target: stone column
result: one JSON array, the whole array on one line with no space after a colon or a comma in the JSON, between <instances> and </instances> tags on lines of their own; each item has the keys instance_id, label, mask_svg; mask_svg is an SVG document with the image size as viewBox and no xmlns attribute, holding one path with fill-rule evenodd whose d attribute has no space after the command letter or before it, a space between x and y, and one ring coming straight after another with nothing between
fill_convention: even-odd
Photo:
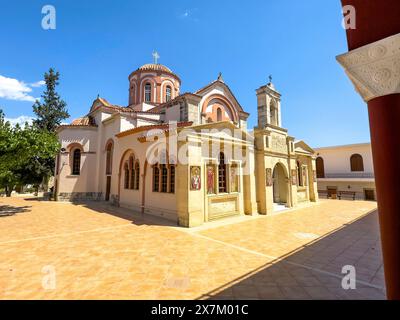
<instances>
[{"instance_id":1,"label":"stone column","mask_svg":"<svg viewBox=\"0 0 400 320\"><path fill-rule=\"evenodd\" d=\"M356 29L347 31L350 52L337 57L356 89L368 105L377 195L385 274L388 299L400 299L400 204L399 200L400 190L400 74L400 14L400 2L396 0L377 1L343 0L343 5L354 5L356 14L357 24Z\"/></svg>"}]
</instances>

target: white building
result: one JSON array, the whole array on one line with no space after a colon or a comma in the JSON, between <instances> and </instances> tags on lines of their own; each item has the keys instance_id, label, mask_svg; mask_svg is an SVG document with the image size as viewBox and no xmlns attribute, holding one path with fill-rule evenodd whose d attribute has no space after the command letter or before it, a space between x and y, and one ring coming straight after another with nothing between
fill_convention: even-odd
<instances>
[{"instance_id":1,"label":"white building","mask_svg":"<svg viewBox=\"0 0 400 320\"><path fill-rule=\"evenodd\" d=\"M317 171L318 192L322 198L327 197L337 197L339 193L343 193L343 198L347 197L351 198L353 192L356 199L372 200L376 200L374 172L371 147L370 143L355 144L329 147L315 148L317 155L316 163Z\"/></svg>"}]
</instances>

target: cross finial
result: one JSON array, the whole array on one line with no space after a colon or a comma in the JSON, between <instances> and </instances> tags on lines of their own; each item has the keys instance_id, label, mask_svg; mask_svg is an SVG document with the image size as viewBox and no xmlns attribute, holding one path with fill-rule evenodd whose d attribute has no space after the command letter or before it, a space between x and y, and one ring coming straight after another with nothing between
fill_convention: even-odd
<instances>
[{"instance_id":1,"label":"cross finial","mask_svg":"<svg viewBox=\"0 0 400 320\"><path fill-rule=\"evenodd\" d=\"M269 83L272 83L272 75L269 75Z\"/></svg>"},{"instance_id":2,"label":"cross finial","mask_svg":"<svg viewBox=\"0 0 400 320\"><path fill-rule=\"evenodd\" d=\"M158 60L160 57L159 53L156 51L155 50L152 54L154 61L155 64L158 64Z\"/></svg>"},{"instance_id":3,"label":"cross finial","mask_svg":"<svg viewBox=\"0 0 400 320\"><path fill-rule=\"evenodd\" d=\"M219 74L217 80L224 82L223 81L222 72L219 72Z\"/></svg>"}]
</instances>

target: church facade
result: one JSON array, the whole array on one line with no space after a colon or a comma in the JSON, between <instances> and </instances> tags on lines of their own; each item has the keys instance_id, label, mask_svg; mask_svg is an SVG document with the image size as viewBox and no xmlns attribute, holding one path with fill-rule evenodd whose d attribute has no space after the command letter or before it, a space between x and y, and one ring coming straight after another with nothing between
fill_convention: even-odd
<instances>
[{"instance_id":1,"label":"church facade","mask_svg":"<svg viewBox=\"0 0 400 320\"><path fill-rule=\"evenodd\" d=\"M221 76L216 80L193 93L180 93L181 79L165 65L155 63L144 65L129 75L129 104L125 106L114 105L100 96L94 101L87 115L59 127L57 132L61 145L61 150L56 159L55 196L57 201L85 201L89 200L106 201L138 213L156 215L175 221L182 226L191 227L228 216L241 215L269 214L285 208L296 207L301 203L318 201L316 178L315 151L302 141L295 141L281 125L281 97L271 81L257 90L258 112L258 125L253 131L247 128L248 115Z\"/></svg>"}]
</instances>

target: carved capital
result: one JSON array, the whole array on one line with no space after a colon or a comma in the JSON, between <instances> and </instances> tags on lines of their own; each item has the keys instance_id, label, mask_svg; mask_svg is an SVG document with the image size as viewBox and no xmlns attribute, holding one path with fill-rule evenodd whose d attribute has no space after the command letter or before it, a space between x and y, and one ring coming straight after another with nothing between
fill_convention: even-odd
<instances>
[{"instance_id":1,"label":"carved capital","mask_svg":"<svg viewBox=\"0 0 400 320\"><path fill-rule=\"evenodd\" d=\"M399 34L389 37L367 45L351 51L345 54L337 56L337 60L344 68L348 76L353 83L357 92L361 95L363 99L367 102L375 98L392 94L400 93L400 32Z\"/></svg>"}]
</instances>

